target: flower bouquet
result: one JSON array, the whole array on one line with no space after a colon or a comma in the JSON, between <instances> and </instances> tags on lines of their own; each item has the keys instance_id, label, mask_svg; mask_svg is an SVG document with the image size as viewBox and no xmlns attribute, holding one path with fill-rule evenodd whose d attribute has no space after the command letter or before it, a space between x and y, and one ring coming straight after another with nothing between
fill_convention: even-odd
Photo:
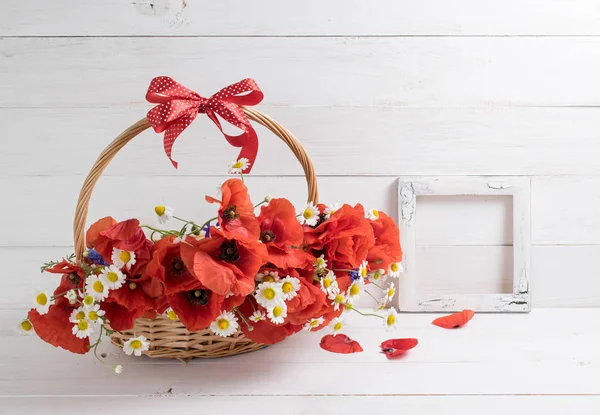
<instances>
[{"instance_id":1,"label":"flower bouquet","mask_svg":"<svg viewBox=\"0 0 600 415\"><path fill-rule=\"evenodd\" d=\"M247 107L262 99L262 95L251 79L231 85L206 100L167 77L153 79L147 96L150 102L158 103L145 118L128 129L103 151L84 183L76 210L74 226L75 254L58 261L44 264L41 271L62 276L54 292L37 292L33 308L19 326L22 332L36 333L44 341L80 355L92 351L101 362L96 350L106 334L128 354L170 358L219 357L247 352L278 342L302 330L317 331L327 328L334 336L343 331L345 313L359 312L353 305L360 296L373 296L377 309L382 310L394 295L394 282L385 280L399 276L402 257L398 228L390 217L376 210L365 210L362 205L318 205L314 169L303 148L287 130L263 114ZM140 132L151 126L158 132L165 132L165 149L170 158L173 141L198 113L205 113L220 127L216 114L244 131L239 137L225 136L230 143L243 149L230 168L230 173L236 175L222 183L218 197L206 196L205 201L215 205L215 217L199 220L178 217L170 206L154 207L159 224L141 224L136 218L118 222L110 216L98 220L84 232L88 205L94 185L116 152ZM285 141L302 163L309 187L309 201L298 211L288 199L263 197L258 204L253 203L243 179L255 160L257 146L256 135L247 118L263 124ZM380 319L386 329L394 329L397 313L391 308L385 313L367 313ZM369 286L377 287L377 295L369 291Z\"/></svg>"}]
</instances>

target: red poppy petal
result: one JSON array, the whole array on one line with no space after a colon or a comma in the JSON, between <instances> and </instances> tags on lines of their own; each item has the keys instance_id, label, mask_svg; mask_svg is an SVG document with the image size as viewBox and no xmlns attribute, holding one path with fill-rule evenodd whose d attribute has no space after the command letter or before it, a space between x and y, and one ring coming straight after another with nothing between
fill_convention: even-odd
<instances>
[{"instance_id":1,"label":"red poppy petal","mask_svg":"<svg viewBox=\"0 0 600 415\"><path fill-rule=\"evenodd\" d=\"M382 342L380 346L383 352L388 359L397 357L403 354L407 351L417 346L419 341L415 338L400 338L398 339L390 339Z\"/></svg>"},{"instance_id":2,"label":"red poppy petal","mask_svg":"<svg viewBox=\"0 0 600 415\"><path fill-rule=\"evenodd\" d=\"M67 306L62 307L58 304L50 307L47 314L41 315L35 310L29 310L28 317L31 322L36 333L42 340L56 347L60 347L73 353L80 354L84 354L88 352L90 343L89 338L81 339L72 334L72 330L73 324L69 322L69 318L71 311L75 308Z\"/></svg>"},{"instance_id":3,"label":"red poppy petal","mask_svg":"<svg viewBox=\"0 0 600 415\"><path fill-rule=\"evenodd\" d=\"M450 315L438 318L432 321L432 324L442 328L451 329L458 328L463 326L473 318L474 314L472 310L467 309Z\"/></svg>"},{"instance_id":4,"label":"red poppy petal","mask_svg":"<svg viewBox=\"0 0 600 415\"><path fill-rule=\"evenodd\" d=\"M236 282L236 278L232 270L218 263L208 254L202 251L197 251L194 256L194 260L193 271L196 276L205 287L220 295L227 295Z\"/></svg>"},{"instance_id":5,"label":"red poppy petal","mask_svg":"<svg viewBox=\"0 0 600 415\"><path fill-rule=\"evenodd\" d=\"M330 334L326 335L321 339L320 346L323 349L334 353L347 354L362 352L363 350L359 343L356 341L351 339L347 336L343 334L334 335Z\"/></svg>"}]
</instances>

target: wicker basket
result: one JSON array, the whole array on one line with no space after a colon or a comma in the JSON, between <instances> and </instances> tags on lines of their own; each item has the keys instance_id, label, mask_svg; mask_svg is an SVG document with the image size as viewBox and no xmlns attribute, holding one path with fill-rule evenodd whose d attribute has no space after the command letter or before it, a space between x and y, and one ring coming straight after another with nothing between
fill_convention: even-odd
<instances>
[{"instance_id":1,"label":"wicker basket","mask_svg":"<svg viewBox=\"0 0 600 415\"><path fill-rule=\"evenodd\" d=\"M227 338L215 336L209 329L190 333L179 320L171 321L163 315L154 320L141 318L135 321L135 332L137 336L144 335L151 343L150 349L143 354L153 358L172 358L186 361L193 358L213 358L230 356L258 350L266 346L251 341L240 331ZM105 148L94 164L81 189L74 218L74 245L77 262L82 260L85 247L85 227L90 199L95 185L107 166L120 149L136 136L151 126L146 117L127 129ZM241 107L248 118L264 126L284 141L296 156L303 168L308 186L308 200L316 204L318 200L318 189L313 165L304 148L290 132L274 120L254 109L247 107ZM111 338L113 344L122 347L124 342L133 336L133 330L114 333Z\"/></svg>"}]
</instances>

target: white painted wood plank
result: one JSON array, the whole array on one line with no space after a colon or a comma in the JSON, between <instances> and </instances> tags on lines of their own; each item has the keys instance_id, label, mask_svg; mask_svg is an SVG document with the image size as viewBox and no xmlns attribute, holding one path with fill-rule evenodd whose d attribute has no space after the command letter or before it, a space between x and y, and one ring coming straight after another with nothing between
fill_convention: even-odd
<instances>
[{"instance_id":1,"label":"white painted wood plank","mask_svg":"<svg viewBox=\"0 0 600 415\"><path fill-rule=\"evenodd\" d=\"M600 68L600 38L571 37L415 38L291 38L1 38L3 82L0 88L0 107L102 107L143 102L146 89L151 78L166 73L203 95L210 95L223 87L246 77L254 77L264 91L269 105L330 106L472 107L478 106L586 106L599 104L597 94L589 85L594 83ZM252 62L245 66L239 62Z\"/></svg>"},{"instance_id":2,"label":"white painted wood plank","mask_svg":"<svg viewBox=\"0 0 600 415\"><path fill-rule=\"evenodd\" d=\"M349 108L334 106L326 107L277 107L260 105L261 110L274 118L295 134L306 148L319 174L348 175L549 175L600 174L597 156L600 152L600 108L414 108L376 107ZM0 123L6 136L16 138L6 141L0 149L0 175L31 175L82 174L88 171L98 154L114 137L144 114L149 107L140 103L121 107L99 108L95 110L72 108L7 109L0 111ZM107 169L107 175L179 175L224 173L228 162L238 154L218 133L214 125L201 117L176 142L173 155L180 163L178 170L173 169L164 154L161 136L149 131L142 134L125 147ZM301 174L300 167L284 144L269 132L257 125L261 146L253 174L278 175ZM126 100L140 99L144 86L140 84L140 89Z\"/></svg>"},{"instance_id":3,"label":"white painted wood plank","mask_svg":"<svg viewBox=\"0 0 600 415\"><path fill-rule=\"evenodd\" d=\"M367 3L356 0L332 0L325 2L314 0L291 4L275 0L261 0L250 3L237 0L218 1L213 3L175 0L142 0L131 2L112 0L97 2L90 0L64 0L53 6L42 0L4 0L0 17L0 36L82 36L122 35L228 36L248 35L259 36L286 35L538 35L580 35L599 34L597 22L600 17L600 6L592 0L563 1L559 0L507 0L500 3L493 0L459 0L450 2L441 0L425 0L420 2L384 0Z\"/></svg>"},{"instance_id":4,"label":"white painted wood plank","mask_svg":"<svg viewBox=\"0 0 600 415\"><path fill-rule=\"evenodd\" d=\"M88 356L76 356L46 347L33 338L8 336L2 338L5 348L0 374L0 390L3 396L117 395L121 396L162 394L171 389L172 395L338 395L361 395L500 394L569 394L600 395L600 386L592 380L600 374L597 363L600 356L597 346L598 334L589 321L597 321L599 310L557 310L534 311L532 315L477 315L464 329L449 331L430 325L431 315L403 315L399 335L418 336L421 344L403 359L391 362L377 352L379 342L391 334L373 328L353 329L351 321L347 333L361 342L365 351L359 354L344 356L330 354L319 349L318 336L304 333L280 344L255 353L214 361L194 361L187 365L176 362L113 355L109 360L125 365L124 374L117 376ZM347 370L348 366L359 370L365 382L331 382L331 373ZM69 372L70 382L57 382L53 375L42 375L33 368L44 367L46 374L76 366L78 370ZM364 327L364 318L353 318ZM98 382L86 382L91 376ZM39 354L31 353L36 346ZM460 383L455 375L460 371Z\"/></svg>"},{"instance_id":5,"label":"white painted wood plank","mask_svg":"<svg viewBox=\"0 0 600 415\"><path fill-rule=\"evenodd\" d=\"M111 405L124 413L143 413L147 415L162 415L169 412L178 413L196 412L201 407L203 413L210 414L222 413L225 407L231 413L242 413L250 415L280 415L284 407L287 415L346 414L364 415L376 410L383 413L392 413L401 408L404 415L446 415L450 413L459 413L463 415L477 415L484 413L491 415L501 415L514 412L516 407L526 411L534 411L548 415L557 415L566 413L576 407L578 415L596 415L600 400L599 396L343 396L308 396L298 397L293 400L286 396L274 396L264 397L252 396L244 397L240 396L216 397L207 396L197 397L193 396L185 397L166 394L149 397L110 397ZM84 408L87 415L105 415L107 411L105 407L107 398L87 397L71 397L65 398L53 397L51 398L0 398L0 409L15 415L47 415L50 408L55 413L67 413L74 408Z\"/></svg>"},{"instance_id":6,"label":"white painted wood plank","mask_svg":"<svg viewBox=\"0 0 600 415\"><path fill-rule=\"evenodd\" d=\"M176 177L134 176L130 178L108 176L100 179L92 197L88 219L88 225L105 216L113 216L120 221L135 217L146 223L158 224L153 209L158 204L166 204L176 209L178 216L192 220L207 220L215 215L216 205L203 201L206 194L215 196L217 187L225 180L233 176L199 177L188 176ZM78 193L84 178L80 176L54 177L42 177L16 178L0 181L0 194L10 196L14 210L23 221L18 228L14 226L14 216L7 215L0 216L0 229L6 229L1 246L72 246L72 221ZM378 208L394 217L396 201L396 177L323 177L319 179L320 200L325 203L364 203L366 208ZM274 197L286 197L300 209L306 200L307 186L304 177L253 177L244 178L253 200L257 203L267 195Z\"/></svg>"},{"instance_id":7,"label":"white painted wood plank","mask_svg":"<svg viewBox=\"0 0 600 415\"><path fill-rule=\"evenodd\" d=\"M532 194L532 224L534 231L532 235L534 244L596 245L600 243L600 192L600 177L542 177L533 179ZM599 153L595 152L596 158Z\"/></svg>"}]
</instances>

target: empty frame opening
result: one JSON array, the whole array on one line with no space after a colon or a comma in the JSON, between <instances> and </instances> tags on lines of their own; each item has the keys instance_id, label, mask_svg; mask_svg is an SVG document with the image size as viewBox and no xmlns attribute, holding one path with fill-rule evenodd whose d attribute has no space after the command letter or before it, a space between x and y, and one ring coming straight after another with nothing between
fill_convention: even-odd
<instances>
[{"instance_id":1,"label":"empty frame opening","mask_svg":"<svg viewBox=\"0 0 600 415\"><path fill-rule=\"evenodd\" d=\"M416 268L418 269L417 294L488 293L512 293L513 287L513 196L439 196L419 195L416 199Z\"/></svg>"}]
</instances>

